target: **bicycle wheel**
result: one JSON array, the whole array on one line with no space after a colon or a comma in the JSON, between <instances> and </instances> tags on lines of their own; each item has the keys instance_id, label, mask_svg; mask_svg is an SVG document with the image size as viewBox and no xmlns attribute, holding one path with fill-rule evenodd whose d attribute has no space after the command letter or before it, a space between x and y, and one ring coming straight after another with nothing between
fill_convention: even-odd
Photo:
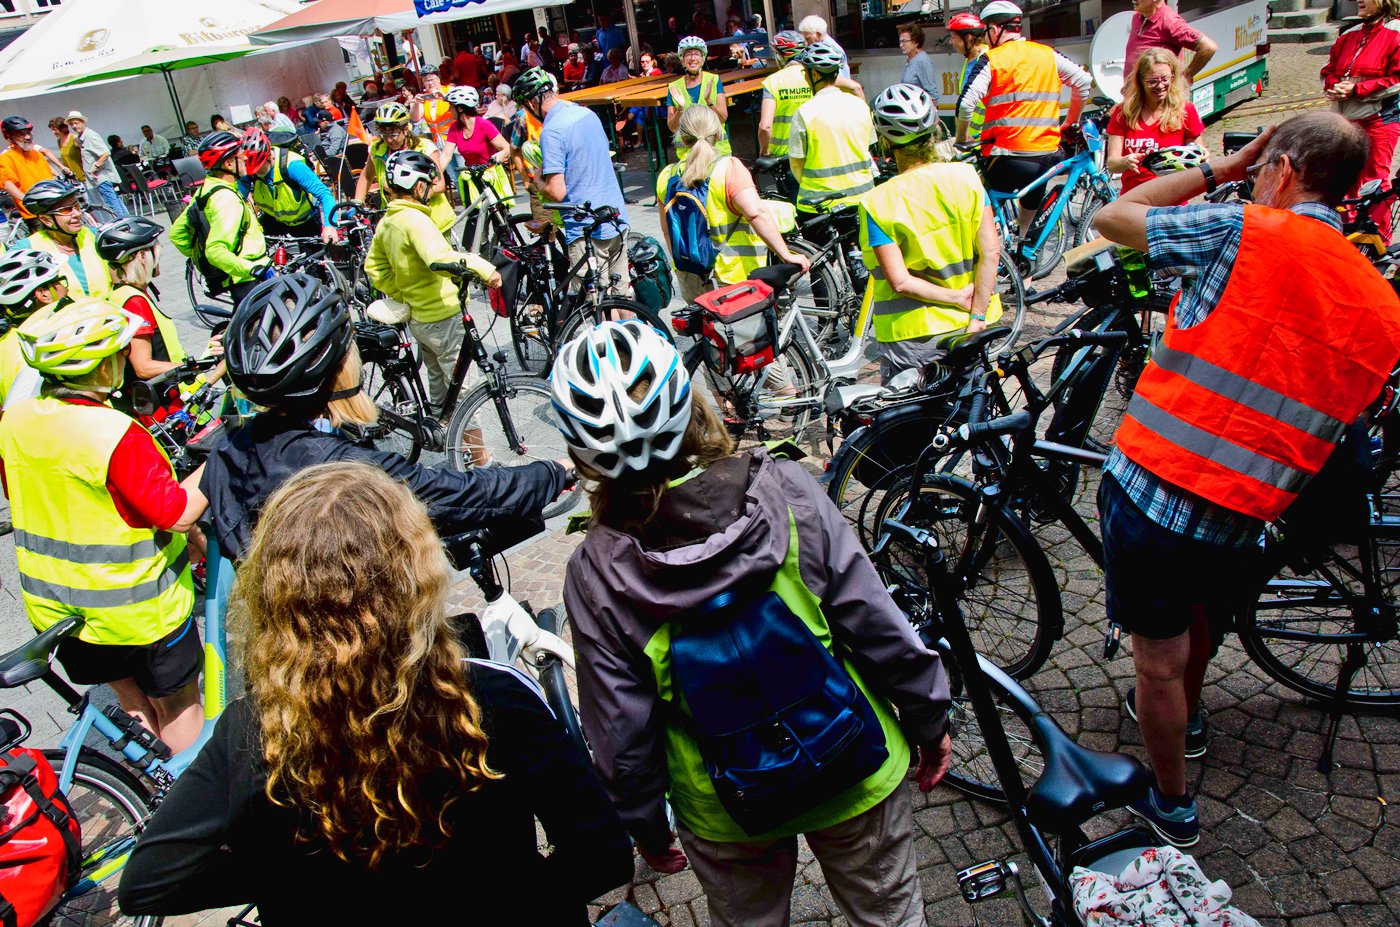
<instances>
[{"instance_id":1,"label":"bicycle wheel","mask_svg":"<svg viewBox=\"0 0 1400 927\"><path fill-rule=\"evenodd\" d=\"M1391 601L1385 605L1368 603L1360 580L1363 570L1357 546L1337 545L1304 566L1279 562L1236 630L1247 653L1273 679L1308 698L1324 700L1333 698L1343 663L1349 655L1362 660L1341 700L1356 709L1400 706L1400 642L1392 635L1386 640L1366 640L1371 624L1363 618L1393 608L1395 576L1400 575L1400 533L1391 525L1370 527L1384 594Z\"/></svg>"},{"instance_id":2,"label":"bicycle wheel","mask_svg":"<svg viewBox=\"0 0 1400 927\"><path fill-rule=\"evenodd\" d=\"M1066 209L1062 209L1055 220L1055 225L1037 251L1031 264L1030 279L1037 280L1048 275L1058 266L1065 250L1069 234L1069 224L1066 219ZM1038 227L1042 217L1047 217L1065 191L1062 184L1047 193L1043 202L1036 221L1032 223L1032 232L1027 236L1029 240L1034 240L1038 235Z\"/></svg>"},{"instance_id":3,"label":"bicycle wheel","mask_svg":"<svg viewBox=\"0 0 1400 927\"><path fill-rule=\"evenodd\" d=\"M1000 254L998 268L996 290L1002 301L1003 317L995 324L1008 327L1010 330L1004 340L988 345L988 355L994 357L997 352L1016 343L1024 327L1026 310L1024 281L1007 251L1004 247Z\"/></svg>"},{"instance_id":4,"label":"bicycle wheel","mask_svg":"<svg viewBox=\"0 0 1400 927\"><path fill-rule=\"evenodd\" d=\"M464 471L474 465L474 460L487 459L490 466L519 466L538 461L563 460L568 458L567 446L554 421L551 392L547 384L537 378L522 374L513 374L502 377L502 397L491 396L489 383L480 383L460 402L447 428L446 449L450 467ZM547 518L572 510L583 494L577 484L543 509L542 515ZM508 435L512 430L519 440L513 445Z\"/></svg>"},{"instance_id":5,"label":"bicycle wheel","mask_svg":"<svg viewBox=\"0 0 1400 927\"><path fill-rule=\"evenodd\" d=\"M1081 209L1079 218L1075 227L1074 246L1078 247L1100 236L1093 227L1093 221L1097 214L1108 202L1100 193L1094 192L1089 195Z\"/></svg>"},{"instance_id":6,"label":"bicycle wheel","mask_svg":"<svg viewBox=\"0 0 1400 927\"><path fill-rule=\"evenodd\" d=\"M524 372L534 376L543 377L547 376L554 357L553 347L550 343L548 323L549 301L539 285L528 281L511 309L510 328L513 348L517 361Z\"/></svg>"},{"instance_id":7,"label":"bicycle wheel","mask_svg":"<svg viewBox=\"0 0 1400 927\"><path fill-rule=\"evenodd\" d=\"M138 833L153 810L151 799L144 785L114 762L87 748L82 749L67 796L81 825L83 845L83 878L95 880L90 890L65 898L46 921L54 927L98 927L102 925L131 925L135 927L157 927L164 918L151 916L131 917L121 914L117 902L117 887L122 866ZM42 751L55 769L61 769L65 758L64 750L51 749Z\"/></svg>"},{"instance_id":8,"label":"bicycle wheel","mask_svg":"<svg viewBox=\"0 0 1400 927\"><path fill-rule=\"evenodd\" d=\"M947 474L926 475L920 494L900 520L909 525L934 530L960 585L961 605L975 649L1013 678L1026 679L1042 666L1063 630L1062 604L1056 577L1043 550L1020 519L1002 506L992 506L982 525L976 522L981 501L971 483ZM891 472L868 491L858 516L869 535L876 536L885 519L898 516L910 498L912 464ZM893 545L875 563L886 581L930 594L921 552Z\"/></svg>"},{"instance_id":9,"label":"bicycle wheel","mask_svg":"<svg viewBox=\"0 0 1400 927\"><path fill-rule=\"evenodd\" d=\"M546 658L543 664L537 668L539 681L550 708L585 756L590 756L589 745L580 722L576 705L577 679L575 671L570 669L560 660L552 656ZM539 627L562 638L567 635L567 617L564 603L542 610L537 617Z\"/></svg>"},{"instance_id":10,"label":"bicycle wheel","mask_svg":"<svg viewBox=\"0 0 1400 927\"><path fill-rule=\"evenodd\" d=\"M223 321L210 316L204 316L198 312L198 305L211 302L227 305L232 305L232 296L228 292L215 296L210 294L204 277L193 258L186 261L185 282L190 304L196 308L196 313L202 322L212 328L219 321Z\"/></svg>"},{"instance_id":11,"label":"bicycle wheel","mask_svg":"<svg viewBox=\"0 0 1400 927\"><path fill-rule=\"evenodd\" d=\"M849 347L862 295L852 291L841 254L819 261L815 260L819 248L799 237L788 241L789 248L812 261L810 273L794 280L791 292L794 307L802 312L826 360L841 358Z\"/></svg>"},{"instance_id":12,"label":"bicycle wheel","mask_svg":"<svg viewBox=\"0 0 1400 927\"><path fill-rule=\"evenodd\" d=\"M414 464L418 460L422 449L421 428L430 426L430 413L423 403L420 396L402 374L378 362L364 362L362 373L362 389L380 411L380 418L377 424L363 428L363 437L373 443L377 449L394 452Z\"/></svg>"},{"instance_id":13,"label":"bicycle wheel","mask_svg":"<svg viewBox=\"0 0 1400 927\"><path fill-rule=\"evenodd\" d=\"M84 224L93 229L94 231L120 218L115 211L104 205L93 205L84 210Z\"/></svg>"},{"instance_id":14,"label":"bicycle wheel","mask_svg":"<svg viewBox=\"0 0 1400 927\"><path fill-rule=\"evenodd\" d=\"M658 313L638 301L621 297L606 297L600 300L596 308L587 304L572 310L559 329L559 335L555 342L555 349L571 341L585 328L591 328L597 321L636 319L646 322L663 334L670 342L674 343L674 334Z\"/></svg>"}]
</instances>

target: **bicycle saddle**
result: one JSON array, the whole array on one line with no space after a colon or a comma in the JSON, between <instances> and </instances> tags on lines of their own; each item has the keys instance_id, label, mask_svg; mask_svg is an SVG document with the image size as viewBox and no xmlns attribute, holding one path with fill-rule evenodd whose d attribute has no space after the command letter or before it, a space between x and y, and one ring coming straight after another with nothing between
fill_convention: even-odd
<instances>
[{"instance_id":1,"label":"bicycle saddle","mask_svg":"<svg viewBox=\"0 0 1400 927\"><path fill-rule=\"evenodd\" d=\"M86 622L82 616L69 615L24 644L0 658L0 688L14 688L39 679L48 671L50 663L60 642L81 627Z\"/></svg>"},{"instance_id":2,"label":"bicycle saddle","mask_svg":"<svg viewBox=\"0 0 1400 927\"><path fill-rule=\"evenodd\" d=\"M941 349L950 353L980 351L983 345L1004 337L1009 329L1004 326L993 326L977 332L955 332L942 336L938 339L937 346Z\"/></svg>"},{"instance_id":3,"label":"bicycle saddle","mask_svg":"<svg viewBox=\"0 0 1400 927\"><path fill-rule=\"evenodd\" d=\"M762 156L755 159L753 163L756 170L761 173L770 173L776 169L778 165L788 160L784 157L772 156Z\"/></svg>"},{"instance_id":4,"label":"bicycle saddle","mask_svg":"<svg viewBox=\"0 0 1400 927\"><path fill-rule=\"evenodd\" d=\"M1091 750L1072 741L1049 715L1041 711L1034 716L1035 738L1040 745L1045 762L1044 772L1028 793L1026 804L1029 818L1039 828L1054 833L1071 831L1090 818L1108 809L1123 807L1147 793L1152 776L1142 763L1129 755Z\"/></svg>"},{"instance_id":5,"label":"bicycle saddle","mask_svg":"<svg viewBox=\"0 0 1400 927\"><path fill-rule=\"evenodd\" d=\"M801 269L798 265L783 263L759 268L750 273L749 278L758 280L766 284L778 293L786 289L794 278L801 274Z\"/></svg>"}]
</instances>

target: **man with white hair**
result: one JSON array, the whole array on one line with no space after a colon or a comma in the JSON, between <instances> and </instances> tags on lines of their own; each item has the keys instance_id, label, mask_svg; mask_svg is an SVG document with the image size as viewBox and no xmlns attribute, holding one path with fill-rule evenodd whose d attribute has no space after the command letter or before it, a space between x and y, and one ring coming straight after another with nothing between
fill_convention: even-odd
<instances>
[{"instance_id":1,"label":"man with white hair","mask_svg":"<svg viewBox=\"0 0 1400 927\"><path fill-rule=\"evenodd\" d=\"M843 78L851 78L848 56L844 50L828 32L828 25L824 19L816 15L808 15L801 20L797 29L802 34L807 45L823 45L832 49L839 53L842 59L842 65L838 75Z\"/></svg>"},{"instance_id":2,"label":"man with white hair","mask_svg":"<svg viewBox=\"0 0 1400 927\"><path fill-rule=\"evenodd\" d=\"M267 130L269 132L283 132L296 133L296 127L287 115L281 113L278 104L274 101L265 102L262 108L271 119L271 123Z\"/></svg>"}]
</instances>

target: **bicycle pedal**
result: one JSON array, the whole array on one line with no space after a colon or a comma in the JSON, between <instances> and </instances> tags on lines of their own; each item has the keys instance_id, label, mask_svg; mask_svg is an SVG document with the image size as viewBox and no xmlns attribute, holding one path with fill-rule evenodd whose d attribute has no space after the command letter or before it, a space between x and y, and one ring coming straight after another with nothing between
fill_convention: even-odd
<instances>
[{"instance_id":1,"label":"bicycle pedal","mask_svg":"<svg viewBox=\"0 0 1400 927\"><path fill-rule=\"evenodd\" d=\"M423 442L425 449L434 452L441 452L445 450L446 438L446 431L443 424L435 420L422 421L421 427L423 432Z\"/></svg>"},{"instance_id":2,"label":"bicycle pedal","mask_svg":"<svg viewBox=\"0 0 1400 927\"><path fill-rule=\"evenodd\" d=\"M966 903L977 903L1003 894L1014 881L1019 881L1019 873L1014 863L998 859L994 859L969 867L958 872L957 877L961 893Z\"/></svg>"}]
</instances>

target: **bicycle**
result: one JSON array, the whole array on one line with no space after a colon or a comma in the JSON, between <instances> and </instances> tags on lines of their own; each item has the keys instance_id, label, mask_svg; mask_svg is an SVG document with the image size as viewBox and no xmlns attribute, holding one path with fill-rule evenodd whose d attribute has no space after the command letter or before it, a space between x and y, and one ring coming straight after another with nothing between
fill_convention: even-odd
<instances>
[{"instance_id":1,"label":"bicycle","mask_svg":"<svg viewBox=\"0 0 1400 927\"><path fill-rule=\"evenodd\" d=\"M221 439L224 431L222 415L228 387L226 383L212 384L203 380L202 375L220 363L221 357L189 358L180 365L150 380L134 382L130 387L132 410L171 462L178 479L183 479L200 466ZM193 383L188 390L181 388L187 380Z\"/></svg>"},{"instance_id":2,"label":"bicycle","mask_svg":"<svg viewBox=\"0 0 1400 927\"><path fill-rule=\"evenodd\" d=\"M357 201L339 201L333 209L329 220L337 231L337 241L326 246L326 254L344 281L347 300L358 317L363 318L368 305L378 296L363 267L378 222L385 211L370 209Z\"/></svg>"}]
</instances>

